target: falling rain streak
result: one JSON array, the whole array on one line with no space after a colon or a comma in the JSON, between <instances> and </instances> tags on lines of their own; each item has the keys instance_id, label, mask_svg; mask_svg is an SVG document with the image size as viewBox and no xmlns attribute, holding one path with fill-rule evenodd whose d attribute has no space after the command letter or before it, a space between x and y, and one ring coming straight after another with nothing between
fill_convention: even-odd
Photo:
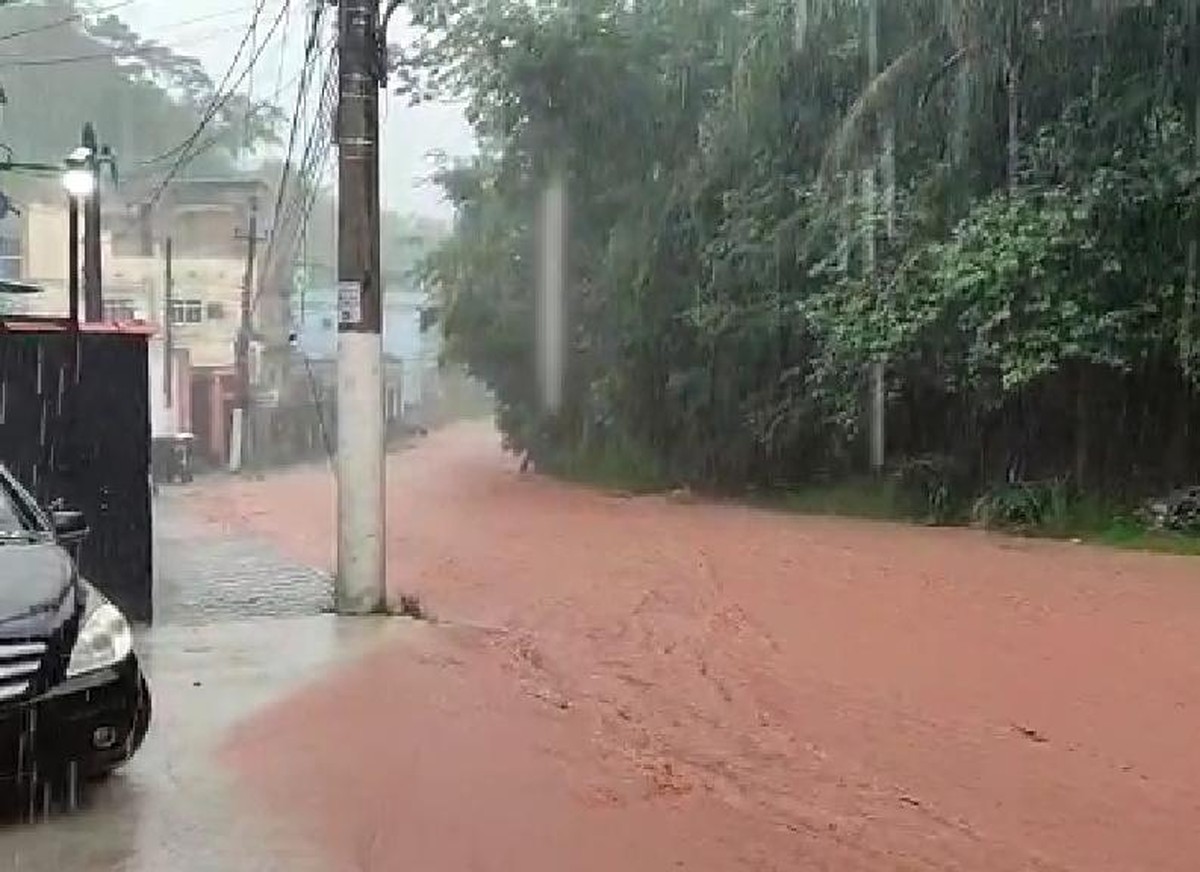
<instances>
[{"instance_id":1,"label":"falling rain streak","mask_svg":"<svg viewBox=\"0 0 1200 872\"><path fill-rule=\"evenodd\" d=\"M565 181L561 174L555 174L547 184L542 196L537 331L539 381L543 405L550 412L558 411L563 401L565 337L565 285L567 222L567 195Z\"/></svg>"}]
</instances>

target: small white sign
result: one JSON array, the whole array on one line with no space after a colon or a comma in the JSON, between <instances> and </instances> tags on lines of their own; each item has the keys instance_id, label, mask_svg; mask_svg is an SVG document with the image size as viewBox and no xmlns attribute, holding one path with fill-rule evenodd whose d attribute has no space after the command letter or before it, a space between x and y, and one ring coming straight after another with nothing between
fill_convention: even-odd
<instances>
[{"instance_id":1,"label":"small white sign","mask_svg":"<svg viewBox=\"0 0 1200 872\"><path fill-rule=\"evenodd\" d=\"M338 281L337 292L339 320L339 324L359 324L362 320L362 285L359 280Z\"/></svg>"}]
</instances>

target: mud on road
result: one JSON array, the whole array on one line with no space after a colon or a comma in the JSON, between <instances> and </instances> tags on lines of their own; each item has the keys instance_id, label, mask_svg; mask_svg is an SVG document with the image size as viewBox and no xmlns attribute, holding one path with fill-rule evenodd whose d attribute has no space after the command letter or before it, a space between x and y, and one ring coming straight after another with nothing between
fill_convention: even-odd
<instances>
[{"instance_id":1,"label":"mud on road","mask_svg":"<svg viewBox=\"0 0 1200 872\"><path fill-rule=\"evenodd\" d=\"M417 592L437 620L237 728L224 757L256 795L320 844L335 869L503 870L822 869L1120 870L1192 870L1200 849L1200 561L882 524L777 515L747 508L609 496L520 473L489 428L471 424L444 431L390 461L389 582L394 594ZM310 468L255 482L211 482L191 489L188 505L209 523L252 531L319 569L332 562L332 481L327 471Z\"/></svg>"}]
</instances>

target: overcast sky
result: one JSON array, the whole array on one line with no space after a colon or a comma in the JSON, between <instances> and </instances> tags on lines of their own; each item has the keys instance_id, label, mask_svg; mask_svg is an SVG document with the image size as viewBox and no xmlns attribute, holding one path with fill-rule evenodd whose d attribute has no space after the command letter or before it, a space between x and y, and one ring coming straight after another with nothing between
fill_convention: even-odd
<instances>
[{"instance_id":1,"label":"overcast sky","mask_svg":"<svg viewBox=\"0 0 1200 872\"><path fill-rule=\"evenodd\" d=\"M440 150L455 156L471 152L473 139L460 108L442 105L409 107L403 98L385 95L381 108L383 124L381 153L384 209L448 218L449 210L433 185L424 180L431 168L427 155ZM135 0L115 10L136 32L201 60L216 83L220 81L233 59L240 40L251 21L255 3L250 0ZM292 0L285 27L280 28L254 68L253 87L256 96L269 95L296 77L301 68L309 0ZM284 0L268 0L257 32L264 38ZM290 115L296 99L296 87L284 88L278 101ZM392 28L391 41L402 40L402 29L397 22ZM331 9L324 17L328 28L334 19Z\"/></svg>"}]
</instances>

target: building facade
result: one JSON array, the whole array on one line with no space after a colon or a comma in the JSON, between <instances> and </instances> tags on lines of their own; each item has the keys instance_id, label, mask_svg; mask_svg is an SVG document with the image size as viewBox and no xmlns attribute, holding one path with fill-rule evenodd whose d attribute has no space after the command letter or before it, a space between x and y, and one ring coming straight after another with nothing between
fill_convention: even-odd
<instances>
[{"instance_id":1,"label":"building facade","mask_svg":"<svg viewBox=\"0 0 1200 872\"><path fill-rule=\"evenodd\" d=\"M270 226L271 193L265 183L253 178L177 180L150 209L146 205L150 191L136 187L105 193L102 238L104 318L113 322L144 322L156 327L155 351L162 373L157 377L166 410L155 416L156 428L194 432L201 453L217 464L227 459L232 411L236 396L236 343L241 327L241 304L248 260L251 203L258 212L259 236L252 289L250 363L251 380L265 397L277 392L285 375L270 364L270 349L287 347L290 318L286 289L260 275L270 251L264 233ZM44 288L41 294L24 295L16 302L23 314L67 317L67 212L65 202L29 203L20 216L0 220L0 269L18 273L21 280ZM167 288L167 239L171 239L171 285ZM180 368L187 372L181 383Z\"/></svg>"},{"instance_id":2,"label":"building facade","mask_svg":"<svg viewBox=\"0 0 1200 872\"><path fill-rule=\"evenodd\" d=\"M421 313L427 302L424 293L403 287L401 277L393 276L385 289L383 304L383 353L390 372L401 374L398 382L393 377L386 386L385 409L391 419L416 414L424 403L432 381L436 380L440 343L436 331L421 331ZM295 333L298 350L310 361L335 360L337 351L337 289L328 282L307 283L301 277L294 297Z\"/></svg>"}]
</instances>

